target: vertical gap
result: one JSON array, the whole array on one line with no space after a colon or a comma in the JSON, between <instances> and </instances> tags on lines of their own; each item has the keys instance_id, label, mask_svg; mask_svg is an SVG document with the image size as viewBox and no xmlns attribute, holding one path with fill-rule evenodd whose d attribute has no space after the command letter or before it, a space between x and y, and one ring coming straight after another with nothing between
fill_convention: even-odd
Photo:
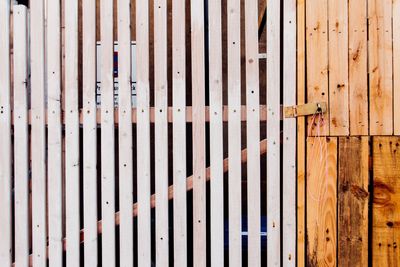
<instances>
[{"instance_id":1,"label":"vertical gap","mask_svg":"<svg viewBox=\"0 0 400 267\"><path fill-rule=\"evenodd\" d=\"M373 137L369 137L369 149L370 157L372 157L372 161L370 161L369 172L369 183L368 188L369 190L368 208L368 266L372 266L372 256L373 250L372 252L373 246L371 245L373 242L373 210L374 188L374 174L373 163L374 159L373 154Z\"/></svg>"}]
</instances>

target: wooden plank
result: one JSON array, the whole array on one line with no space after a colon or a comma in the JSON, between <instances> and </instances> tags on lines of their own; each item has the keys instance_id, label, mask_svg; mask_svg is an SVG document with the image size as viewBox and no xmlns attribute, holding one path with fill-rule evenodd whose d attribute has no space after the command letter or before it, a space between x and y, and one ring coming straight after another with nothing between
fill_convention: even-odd
<instances>
[{"instance_id":1,"label":"wooden plank","mask_svg":"<svg viewBox=\"0 0 400 267\"><path fill-rule=\"evenodd\" d=\"M13 53L14 61L13 65L14 69L13 75L14 85L14 94L13 98L14 102L14 155L15 211L15 262L18 266L25 267L29 266L29 249L30 245L29 240L29 168L28 162L29 158L28 137L28 102L27 90L28 72L27 51L28 47L27 30L27 8L23 5L15 5L13 12L13 32L14 44Z\"/></svg>"},{"instance_id":2,"label":"wooden plank","mask_svg":"<svg viewBox=\"0 0 400 267\"><path fill-rule=\"evenodd\" d=\"M368 209L369 195L368 191L369 179L369 137L351 137L350 139L346 138L339 138L339 159L338 166L339 172L338 191L338 266L368 266Z\"/></svg>"},{"instance_id":3,"label":"wooden plank","mask_svg":"<svg viewBox=\"0 0 400 267\"><path fill-rule=\"evenodd\" d=\"M368 0L369 34L369 77L370 89L369 93L370 97L370 135L391 135L393 132L393 88L392 59L393 54L392 47L392 0L381 0L383 1Z\"/></svg>"},{"instance_id":4,"label":"wooden plank","mask_svg":"<svg viewBox=\"0 0 400 267\"><path fill-rule=\"evenodd\" d=\"M47 73L48 95L48 110L47 114L48 118L48 190L49 246L48 254L49 260L49 265L54 266L62 266L63 262L63 250L62 246L63 232L63 213L62 166L62 139L61 128L62 124L61 119L61 43L61 30L60 26L61 20L61 10L60 1L47 1L47 46L52 48L47 50Z\"/></svg>"},{"instance_id":5,"label":"wooden plank","mask_svg":"<svg viewBox=\"0 0 400 267\"><path fill-rule=\"evenodd\" d=\"M186 178L187 174L186 163L187 158L186 153L186 64L186 45L185 34L186 30L185 23L185 14L186 6L184 0L174 0L172 6L172 29L173 60L173 69L172 73L173 79L173 142L173 173L174 199L173 203L174 247L174 262L176 266L187 266L187 215Z\"/></svg>"},{"instance_id":6,"label":"wooden plank","mask_svg":"<svg viewBox=\"0 0 400 267\"><path fill-rule=\"evenodd\" d=\"M348 71L348 0L328 0L329 40L329 85L330 129L330 135L349 135L349 104Z\"/></svg>"},{"instance_id":7,"label":"wooden plank","mask_svg":"<svg viewBox=\"0 0 400 267\"><path fill-rule=\"evenodd\" d=\"M400 238L400 227L398 223L400 220L400 183L399 179L400 173L400 157L398 150L400 143L400 138L396 137L373 137L373 199L372 238L372 266L397 266L400 261L400 253L398 247L398 242Z\"/></svg>"},{"instance_id":8,"label":"wooden plank","mask_svg":"<svg viewBox=\"0 0 400 267\"><path fill-rule=\"evenodd\" d=\"M116 262L115 217L114 219L115 209L115 161L114 157L115 151L114 113L114 69L113 14L113 1L105 0L100 0L100 21L101 43L102 45L101 54L101 136L101 205L103 226L102 243L102 264L106 266L115 266Z\"/></svg>"},{"instance_id":9,"label":"wooden plank","mask_svg":"<svg viewBox=\"0 0 400 267\"><path fill-rule=\"evenodd\" d=\"M280 167L280 95L280 33L280 1L268 0L267 5L267 20L266 24L267 32L267 98L267 114L268 118L267 129L267 136L269 152L267 155L267 227L268 237L267 244L268 248L267 261L268 266L280 266L281 250L280 235L281 237L280 214L280 182L281 178Z\"/></svg>"},{"instance_id":10,"label":"wooden plank","mask_svg":"<svg viewBox=\"0 0 400 267\"><path fill-rule=\"evenodd\" d=\"M46 246L47 240L46 231L46 194L45 139L45 86L44 27L44 0L38 0L30 8L30 35L35 37L35 42L31 42L30 58L31 62L31 114L32 118L31 135L32 177L32 251L34 256L32 261L34 266L46 266Z\"/></svg>"},{"instance_id":11,"label":"wooden plank","mask_svg":"<svg viewBox=\"0 0 400 267\"><path fill-rule=\"evenodd\" d=\"M206 174L205 169L206 150L205 145L205 81L204 38L204 5L203 1L191 1L191 30L192 80L192 103L193 107L192 111L193 121L192 127L193 135L193 175L195 178L193 182L193 262L194 266L206 266L206 193L205 178Z\"/></svg>"},{"instance_id":12,"label":"wooden plank","mask_svg":"<svg viewBox=\"0 0 400 267\"><path fill-rule=\"evenodd\" d=\"M283 193L282 212L282 231L283 237L282 241L283 249L282 247L283 266L296 266L296 177L296 118L288 118L283 121L283 169L282 174L283 184L282 195ZM283 62L284 68L283 91L283 106L296 105L296 0L285 1L283 7L284 15L284 37L283 41L284 57Z\"/></svg>"},{"instance_id":13,"label":"wooden plank","mask_svg":"<svg viewBox=\"0 0 400 267\"><path fill-rule=\"evenodd\" d=\"M65 94L65 162L65 194L66 216L65 221L67 245L66 256L67 266L78 266L80 262L80 246L79 241L80 219L79 208L80 210L79 198L80 182L79 165L80 161L79 156L79 120L78 97L78 0L65 1Z\"/></svg>"},{"instance_id":14,"label":"wooden plank","mask_svg":"<svg viewBox=\"0 0 400 267\"><path fill-rule=\"evenodd\" d=\"M168 123L167 113L168 107L167 55L167 2L163 0L154 0L154 72L155 94L155 148L155 183L156 201L157 205L155 213L156 221L156 261L157 265L168 266L169 242L168 230L169 232L168 213Z\"/></svg>"},{"instance_id":15,"label":"wooden plank","mask_svg":"<svg viewBox=\"0 0 400 267\"><path fill-rule=\"evenodd\" d=\"M223 79L222 75L222 17L221 19L222 10L221 1L209 1L209 12L208 16L209 24L209 78L210 98L209 96L210 114L210 170L212 178L210 184L210 229L212 238L210 243L211 249L211 266L224 266L224 183L223 160L223 92L222 83Z\"/></svg>"},{"instance_id":16,"label":"wooden plank","mask_svg":"<svg viewBox=\"0 0 400 267\"><path fill-rule=\"evenodd\" d=\"M98 213L97 200L98 194L97 190L98 186L97 179L97 129L96 116L97 112L96 105L96 91L92 88L96 88L96 13L95 8L96 4L95 0L83 1L82 14L82 22L83 38L82 42L83 72L82 84L83 122L83 201L84 205L83 210L85 235L84 254L84 260L85 266L98 266L98 242L97 227Z\"/></svg>"},{"instance_id":17,"label":"wooden plank","mask_svg":"<svg viewBox=\"0 0 400 267\"><path fill-rule=\"evenodd\" d=\"M133 222L132 218L133 188L133 152L132 125L131 121L132 113L131 84L131 37L130 4L130 0L118 0L118 66L119 96L118 104L121 111L118 113L120 123L119 128L119 204L121 217L120 226L120 266L133 266Z\"/></svg>"},{"instance_id":18,"label":"wooden plank","mask_svg":"<svg viewBox=\"0 0 400 267\"><path fill-rule=\"evenodd\" d=\"M336 266L337 251L336 247L337 218L336 212L337 206L337 138L333 138L317 137L313 138L309 137L307 141L307 230L307 261L306 266Z\"/></svg>"},{"instance_id":19,"label":"wooden plank","mask_svg":"<svg viewBox=\"0 0 400 267\"><path fill-rule=\"evenodd\" d=\"M138 215L138 240L141 240L138 244L138 266L147 266L151 265L151 234L150 191L150 120L149 104L150 102L149 85L149 9L149 5L148 1L136 1L136 10L142 11L136 13L136 22L137 56L136 60L137 70L137 111L137 145L137 194L138 204L140 207L140 211Z\"/></svg>"},{"instance_id":20,"label":"wooden plank","mask_svg":"<svg viewBox=\"0 0 400 267\"><path fill-rule=\"evenodd\" d=\"M306 25L307 59L307 102L328 102L328 24L328 0L308 0L306 3ZM317 117L309 116L308 123L311 124L310 135L325 135L329 134L329 114L324 114L323 117L319 114Z\"/></svg>"},{"instance_id":21,"label":"wooden plank","mask_svg":"<svg viewBox=\"0 0 400 267\"><path fill-rule=\"evenodd\" d=\"M400 104L400 0L393 0L392 14L393 18L392 17L393 37L393 95L394 113L393 111L394 117L394 134L399 136L400 132L400 112L396 112L400 110L399 102Z\"/></svg>"},{"instance_id":22,"label":"wooden plank","mask_svg":"<svg viewBox=\"0 0 400 267\"><path fill-rule=\"evenodd\" d=\"M369 87L368 86L367 45L367 0L355 0L347 2L349 3L348 11L349 29L349 99L350 131L350 135L368 135L369 128L368 121L368 90L365 89Z\"/></svg>"}]
</instances>

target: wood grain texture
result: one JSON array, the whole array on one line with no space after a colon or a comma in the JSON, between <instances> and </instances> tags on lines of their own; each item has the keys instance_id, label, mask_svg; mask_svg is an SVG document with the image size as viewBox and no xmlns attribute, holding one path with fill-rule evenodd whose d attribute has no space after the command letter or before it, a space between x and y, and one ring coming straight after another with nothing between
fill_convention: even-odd
<instances>
[{"instance_id":1,"label":"wood grain texture","mask_svg":"<svg viewBox=\"0 0 400 267\"><path fill-rule=\"evenodd\" d=\"M368 51L367 34L368 36L367 23L367 0L352 0L348 2L349 38L349 105L350 127L350 135L368 135L369 130L368 117L368 67L367 63Z\"/></svg>"},{"instance_id":2,"label":"wood grain texture","mask_svg":"<svg viewBox=\"0 0 400 267\"><path fill-rule=\"evenodd\" d=\"M394 117L393 116L394 123L394 135L400 135L400 75L400 0L393 0L392 14L393 40L393 97L394 113L393 111Z\"/></svg>"},{"instance_id":3,"label":"wood grain texture","mask_svg":"<svg viewBox=\"0 0 400 267\"><path fill-rule=\"evenodd\" d=\"M337 262L337 211L337 138L313 137L309 137L307 141L307 241L307 266L336 266Z\"/></svg>"},{"instance_id":4,"label":"wood grain texture","mask_svg":"<svg viewBox=\"0 0 400 267\"><path fill-rule=\"evenodd\" d=\"M350 138L339 138L338 185L338 266L368 266L368 212L369 194L368 190L369 182L369 137L352 137Z\"/></svg>"},{"instance_id":5,"label":"wood grain texture","mask_svg":"<svg viewBox=\"0 0 400 267\"><path fill-rule=\"evenodd\" d=\"M400 146L400 137L373 137L373 203L372 212L373 216L372 229L372 266L399 266L400 260L400 253L398 247L400 240L400 228L399 224L400 218L400 155L398 150Z\"/></svg>"},{"instance_id":6,"label":"wood grain texture","mask_svg":"<svg viewBox=\"0 0 400 267\"><path fill-rule=\"evenodd\" d=\"M369 52L368 56L369 60L369 82L370 86L369 90L370 120L370 135L391 135L393 132L393 85L392 62L393 51L392 50L392 0L384 0L380 1L372 0L368 0L369 36Z\"/></svg>"}]
</instances>

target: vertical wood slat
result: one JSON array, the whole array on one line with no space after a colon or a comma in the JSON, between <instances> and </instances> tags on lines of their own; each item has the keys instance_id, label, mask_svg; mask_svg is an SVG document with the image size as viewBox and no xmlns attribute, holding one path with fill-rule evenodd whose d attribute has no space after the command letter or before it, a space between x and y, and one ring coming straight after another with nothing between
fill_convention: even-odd
<instances>
[{"instance_id":1,"label":"vertical wood slat","mask_svg":"<svg viewBox=\"0 0 400 267\"><path fill-rule=\"evenodd\" d=\"M329 40L329 85L330 131L330 135L349 135L349 100L348 77L348 0L328 0ZM314 60L318 60L316 57Z\"/></svg>"},{"instance_id":2,"label":"vertical wood slat","mask_svg":"<svg viewBox=\"0 0 400 267\"><path fill-rule=\"evenodd\" d=\"M102 226L103 230L102 235L102 264L105 266L115 266L116 262L115 231L115 163L114 156L115 152L114 127L114 63L113 20L114 6L113 1L105 0L100 0L100 16L101 50L101 133L101 194Z\"/></svg>"},{"instance_id":3,"label":"vertical wood slat","mask_svg":"<svg viewBox=\"0 0 400 267\"><path fill-rule=\"evenodd\" d=\"M224 182L223 159L223 129L222 116L223 94L222 83L223 79L222 74L222 21L221 17L222 13L222 9L221 1L210 1L209 4L209 58L209 80L210 96L209 100L210 110L210 170L211 174L210 189L210 229L212 238L210 243L211 249L211 266L224 266Z\"/></svg>"},{"instance_id":4,"label":"vertical wood slat","mask_svg":"<svg viewBox=\"0 0 400 267\"><path fill-rule=\"evenodd\" d=\"M83 114L83 201L84 205L83 210L85 235L84 252L84 260L85 266L98 266L98 245L97 222L98 218L97 195L98 197L97 188L97 129L96 114L97 110L96 105L96 93L94 88L96 88L96 0L89 0L83 1L82 20L83 38L82 42L83 70L82 82L83 88L82 92Z\"/></svg>"},{"instance_id":5,"label":"vertical wood slat","mask_svg":"<svg viewBox=\"0 0 400 267\"><path fill-rule=\"evenodd\" d=\"M168 106L167 96L168 94L167 71L167 2L163 0L154 0L154 69L155 91L155 148L155 176L156 208L155 214L156 218L156 259L157 265L168 266L168 244L169 240L168 235L168 205L169 207L168 198L168 120L167 116Z\"/></svg>"},{"instance_id":6,"label":"vertical wood slat","mask_svg":"<svg viewBox=\"0 0 400 267\"><path fill-rule=\"evenodd\" d=\"M372 229L372 266L396 266L400 261L400 253L398 248L398 244L400 237L400 228L398 223L400 220L400 183L399 179L400 173L400 155L398 150L400 143L400 137L373 137L373 201L372 212L373 216Z\"/></svg>"},{"instance_id":7,"label":"vertical wood slat","mask_svg":"<svg viewBox=\"0 0 400 267\"><path fill-rule=\"evenodd\" d=\"M280 7L280 1L268 0L267 5L267 20L266 24L267 34L267 112L268 119L267 128L267 141L268 150L267 157L267 231L268 235L267 244L268 248L267 261L268 266L280 266L281 251L280 234L281 230L280 221L280 182L281 178L280 167L280 95Z\"/></svg>"},{"instance_id":8,"label":"vertical wood slat","mask_svg":"<svg viewBox=\"0 0 400 267\"><path fill-rule=\"evenodd\" d=\"M173 79L173 159L173 174L174 196L173 204L174 246L174 262L176 266L187 266L187 216L186 179L187 175L186 164L186 74L186 45L185 34L186 30L185 23L185 0L174 0L172 6L172 23L173 69L172 73Z\"/></svg>"},{"instance_id":9,"label":"vertical wood slat","mask_svg":"<svg viewBox=\"0 0 400 267\"><path fill-rule=\"evenodd\" d=\"M350 124L350 135L367 135L369 127L368 122L368 89L368 83L367 48L367 0L358 0L354 1L349 1L348 14L349 18L349 102Z\"/></svg>"},{"instance_id":10,"label":"vertical wood slat","mask_svg":"<svg viewBox=\"0 0 400 267\"><path fill-rule=\"evenodd\" d=\"M133 221L132 216L133 210L132 206L133 200L133 154L132 125L131 120L132 116L131 77L131 43L130 0L118 0L118 61L119 105L119 158L119 184L120 230L120 266L133 266Z\"/></svg>"},{"instance_id":11,"label":"vertical wood slat","mask_svg":"<svg viewBox=\"0 0 400 267\"><path fill-rule=\"evenodd\" d=\"M67 241L66 258L67 266L78 266L80 261L80 217L78 211L80 207L79 200L80 180L79 167L79 120L78 97L78 0L65 1L65 111L65 173L66 177L65 184L66 222L66 237Z\"/></svg>"},{"instance_id":12,"label":"vertical wood slat","mask_svg":"<svg viewBox=\"0 0 400 267\"><path fill-rule=\"evenodd\" d=\"M139 209L138 214L138 240L141 240L138 244L138 266L147 266L151 265L151 225L150 202L150 122L149 105L150 101L149 88L149 5L148 1L136 1L136 10L141 12L136 12L137 62L136 60L137 70L137 159L137 196Z\"/></svg>"},{"instance_id":13,"label":"vertical wood slat","mask_svg":"<svg viewBox=\"0 0 400 267\"><path fill-rule=\"evenodd\" d=\"M400 51L400 0L393 0L392 14L393 18L392 20L393 34L393 95L394 111L400 110ZM394 135L400 135L400 112L394 112Z\"/></svg>"},{"instance_id":14,"label":"vertical wood slat","mask_svg":"<svg viewBox=\"0 0 400 267\"><path fill-rule=\"evenodd\" d=\"M241 147L241 119L240 115L241 99L241 53L240 49L241 45L240 30L240 0L227 0L228 15L227 17L228 67L227 73L228 77L228 148L229 168L228 173L229 177L228 184L229 234L229 266L239 266L242 264L241 223L242 218L241 205L242 200L241 193L241 159L240 155Z\"/></svg>"},{"instance_id":15,"label":"vertical wood slat","mask_svg":"<svg viewBox=\"0 0 400 267\"><path fill-rule=\"evenodd\" d=\"M63 249L62 238L63 240L62 223L62 203L63 199L62 188L62 149L61 145L62 141L61 130L61 60L60 54L61 48L61 30L60 26L61 18L61 10L60 1L47 1L47 41L46 46L52 49L47 49L47 73L48 95L48 188L48 215L49 221L48 225L49 229L49 265L54 266L62 266L63 256Z\"/></svg>"},{"instance_id":16,"label":"vertical wood slat","mask_svg":"<svg viewBox=\"0 0 400 267\"><path fill-rule=\"evenodd\" d=\"M27 8L23 5L15 5L13 11L13 30L14 46L13 50L14 62L14 131L14 155L15 199L15 262L17 266L25 267L29 266L29 174L28 159L29 155L28 142L28 109L27 86L28 78L27 51L28 47L27 30Z\"/></svg>"},{"instance_id":17,"label":"vertical wood slat","mask_svg":"<svg viewBox=\"0 0 400 267\"><path fill-rule=\"evenodd\" d=\"M307 102L317 102L322 101L328 103L328 31L328 27L327 23L328 19L328 0L308 0L306 3L306 22L307 60ZM319 115L315 120L315 123L311 125L311 135L329 135L329 115L328 112L323 115L324 119L322 122ZM314 120L314 116L309 116L308 123L310 124Z\"/></svg>"},{"instance_id":18,"label":"vertical wood slat","mask_svg":"<svg viewBox=\"0 0 400 267\"><path fill-rule=\"evenodd\" d=\"M192 117L193 121L192 125L193 137L193 175L194 179L193 184L193 261L194 266L206 266L206 211L205 160L206 156L205 145L205 72L204 49L204 3L201 1L191 1L191 23L192 75Z\"/></svg>"},{"instance_id":19,"label":"vertical wood slat","mask_svg":"<svg viewBox=\"0 0 400 267\"><path fill-rule=\"evenodd\" d=\"M282 242L283 246L282 251L284 266L296 266L296 177L296 119L285 119L283 122L283 167L282 175L283 183L282 195L283 193L282 212L282 229L283 237ZM284 19L283 25L284 29L283 49L284 49L283 67L284 71L283 76L283 106L291 106L296 104L296 0L285 1L283 7L284 11L283 15Z\"/></svg>"},{"instance_id":20,"label":"vertical wood slat","mask_svg":"<svg viewBox=\"0 0 400 267\"><path fill-rule=\"evenodd\" d=\"M369 90L370 102L370 135L391 135L393 132L393 95L392 54L392 0L384 0L380 1L368 0L369 34L369 52L368 56L369 60L369 80L370 86Z\"/></svg>"},{"instance_id":21,"label":"vertical wood slat","mask_svg":"<svg viewBox=\"0 0 400 267\"><path fill-rule=\"evenodd\" d=\"M336 266L336 261L337 255L336 248L337 214L336 216L337 202L337 138L314 137L309 137L307 141L307 222L307 261L306 266Z\"/></svg>"},{"instance_id":22,"label":"vertical wood slat","mask_svg":"<svg viewBox=\"0 0 400 267\"><path fill-rule=\"evenodd\" d=\"M339 138L338 171L339 171L338 178L338 266L368 266L368 209L369 195L368 191L369 179L369 137L351 137L350 139L346 138Z\"/></svg>"},{"instance_id":23,"label":"vertical wood slat","mask_svg":"<svg viewBox=\"0 0 400 267\"><path fill-rule=\"evenodd\" d=\"M32 249L33 259L32 261L34 266L46 266L46 246L47 240L46 231L46 176L45 143L45 85L45 59L44 55L45 51L44 40L44 0L38 0L30 8L30 36L35 36L35 42L31 42L30 58L31 62L31 118L32 116L31 128L32 182Z\"/></svg>"}]
</instances>

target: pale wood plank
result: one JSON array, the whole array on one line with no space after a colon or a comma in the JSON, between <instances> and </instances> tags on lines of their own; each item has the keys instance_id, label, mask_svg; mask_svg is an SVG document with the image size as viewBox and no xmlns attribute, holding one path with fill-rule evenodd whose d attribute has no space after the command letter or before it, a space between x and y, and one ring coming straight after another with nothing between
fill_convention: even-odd
<instances>
[{"instance_id":1,"label":"pale wood plank","mask_svg":"<svg viewBox=\"0 0 400 267\"><path fill-rule=\"evenodd\" d=\"M348 11L349 10L349 77L349 94L350 132L351 135L367 135L369 130L368 119L368 85L367 46L367 0L351 0L349 3Z\"/></svg>"},{"instance_id":2,"label":"pale wood plank","mask_svg":"<svg viewBox=\"0 0 400 267\"><path fill-rule=\"evenodd\" d=\"M29 171L28 162L29 158L28 137L28 123L27 86L28 78L27 51L28 47L27 30L27 8L22 5L15 5L13 12L13 34L14 42L13 53L14 61L13 65L14 69L13 75L14 83L14 94L13 98L14 102L14 166L15 190L15 262L18 266L25 267L29 266L29 249L30 245L29 240Z\"/></svg>"},{"instance_id":3,"label":"pale wood plank","mask_svg":"<svg viewBox=\"0 0 400 267\"><path fill-rule=\"evenodd\" d=\"M314 137L316 138L309 137L307 141L307 235L307 262L306 266L336 266L337 250L337 214L336 210L337 208L337 138Z\"/></svg>"},{"instance_id":4,"label":"pale wood plank","mask_svg":"<svg viewBox=\"0 0 400 267\"><path fill-rule=\"evenodd\" d=\"M282 242L283 246L282 251L284 266L296 266L296 177L296 119L285 119L283 122L283 167L282 177L283 181L283 187L282 191L283 197L282 213L283 219L282 229L283 237ZM284 66L283 81L283 106L290 106L296 104L296 0L285 1L283 6L284 12L284 37L283 41L284 57L283 62Z\"/></svg>"},{"instance_id":5,"label":"pale wood plank","mask_svg":"<svg viewBox=\"0 0 400 267\"><path fill-rule=\"evenodd\" d=\"M400 220L400 156L398 152L400 141L400 137L373 137L373 203L372 212L373 216L372 229L372 266L398 266L400 259L400 253L398 247L398 241L400 238L400 227L398 223Z\"/></svg>"},{"instance_id":6,"label":"pale wood plank","mask_svg":"<svg viewBox=\"0 0 400 267\"><path fill-rule=\"evenodd\" d=\"M368 209L369 195L368 191L369 181L369 137L352 137L350 138L339 138L339 157L338 168L339 172L338 187L338 266L368 266Z\"/></svg>"},{"instance_id":7,"label":"pale wood plank","mask_svg":"<svg viewBox=\"0 0 400 267\"><path fill-rule=\"evenodd\" d=\"M98 218L97 209L97 200L98 194L97 189L98 185L97 180L97 131L96 114L97 114L95 89L96 83L96 0L88 0L82 2L82 26L83 34L82 47L83 65L82 92L83 114L83 206L84 225L85 233L84 256L84 262L85 266L98 266L98 245L97 222Z\"/></svg>"},{"instance_id":8,"label":"pale wood plank","mask_svg":"<svg viewBox=\"0 0 400 267\"><path fill-rule=\"evenodd\" d=\"M119 127L119 203L121 219L120 222L120 266L133 266L133 223L132 214L133 192L133 154L132 125L131 121L132 113L131 84L131 41L130 0L118 0L118 67L119 97L118 104L121 111L118 113L120 122Z\"/></svg>"},{"instance_id":9,"label":"pale wood plank","mask_svg":"<svg viewBox=\"0 0 400 267\"><path fill-rule=\"evenodd\" d=\"M391 135L393 132L393 95L392 54L392 0L381 0L383 1L368 0L369 34L369 80L370 86L369 90L370 102L370 135Z\"/></svg>"},{"instance_id":10,"label":"pale wood plank","mask_svg":"<svg viewBox=\"0 0 400 267\"><path fill-rule=\"evenodd\" d=\"M394 113L393 111L394 117L394 135L400 135L400 93L400 0L393 0L392 14L393 18L392 20L393 34L393 95Z\"/></svg>"},{"instance_id":11,"label":"pale wood plank","mask_svg":"<svg viewBox=\"0 0 400 267\"><path fill-rule=\"evenodd\" d=\"M35 36L35 42L31 42L30 58L31 62L31 114L32 118L31 139L32 171L32 246L33 257L32 262L34 266L46 266L46 246L47 242L46 229L46 187L45 132L45 71L44 20L44 0L37 0L30 8L30 32L31 36Z\"/></svg>"},{"instance_id":12,"label":"pale wood plank","mask_svg":"<svg viewBox=\"0 0 400 267\"><path fill-rule=\"evenodd\" d=\"M210 229L212 238L210 243L211 249L211 266L224 266L224 182L223 159L223 94L222 83L223 79L222 74L222 20L221 16L222 12L221 0L209 1L209 76L209 81L210 95L209 99L210 109L210 170L212 179L210 183Z\"/></svg>"},{"instance_id":13,"label":"pale wood plank","mask_svg":"<svg viewBox=\"0 0 400 267\"><path fill-rule=\"evenodd\" d=\"M348 0L328 0L329 40L329 91L330 125L330 135L349 135L349 99L348 76Z\"/></svg>"},{"instance_id":14,"label":"pale wood plank","mask_svg":"<svg viewBox=\"0 0 400 267\"><path fill-rule=\"evenodd\" d=\"M67 243L66 256L67 266L78 266L80 261L80 253L79 232L80 228L79 201L80 179L79 168L80 159L79 158L79 120L78 97L78 0L65 1L65 112L65 187L66 223L65 221Z\"/></svg>"},{"instance_id":15,"label":"pale wood plank","mask_svg":"<svg viewBox=\"0 0 400 267\"><path fill-rule=\"evenodd\" d=\"M269 151L267 155L267 231L268 235L267 244L268 248L267 261L268 266L279 266L281 257L280 240L280 234L281 230L280 221L280 185L281 175L279 166L280 164L280 85L280 9L280 1L268 0L267 5L267 20L266 24L267 32L267 111L268 120L267 127L267 140Z\"/></svg>"},{"instance_id":16,"label":"pale wood plank","mask_svg":"<svg viewBox=\"0 0 400 267\"><path fill-rule=\"evenodd\" d=\"M193 121L192 127L193 133L193 176L195 177L193 183L193 266L206 266L206 211L205 160L206 156L205 145L205 78L204 41L204 2L200 1L191 1L190 12L191 10L191 23L192 77L192 103L193 107L192 111Z\"/></svg>"},{"instance_id":17,"label":"pale wood plank","mask_svg":"<svg viewBox=\"0 0 400 267\"><path fill-rule=\"evenodd\" d=\"M137 158L137 197L140 208L138 216L138 240L141 240L138 244L138 266L151 266L151 233L150 190L150 116L149 105L150 101L149 86L149 5L148 1L136 1L136 10L142 11L136 13L136 30L137 52L136 64L137 68Z\"/></svg>"},{"instance_id":18,"label":"pale wood plank","mask_svg":"<svg viewBox=\"0 0 400 267\"><path fill-rule=\"evenodd\" d=\"M307 60L307 102L328 102L328 24L328 0L308 0L306 3L306 22ZM310 134L313 135L325 135L329 134L329 114L327 113L323 115L323 121L320 115L314 119L312 115L308 120L308 124L312 123Z\"/></svg>"},{"instance_id":19,"label":"pale wood plank","mask_svg":"<svg viewBox=\"0 0 400 267\"><path fill-rule=\"evenodd\" d=\"M60 26L61 18L61 10L60 1L47 1L47 47L52 48L47 50L47 73L48 95L48 110L47 114L48 118L48 203L49 249L48 251L49 265L54 266L62 266L63 262L63 251L62 242L63 236L62 209L63 205L62 180L62 156L61 115L61 59L60 55L61 47L61 30Z\"/></svg>"}]
</instances>

